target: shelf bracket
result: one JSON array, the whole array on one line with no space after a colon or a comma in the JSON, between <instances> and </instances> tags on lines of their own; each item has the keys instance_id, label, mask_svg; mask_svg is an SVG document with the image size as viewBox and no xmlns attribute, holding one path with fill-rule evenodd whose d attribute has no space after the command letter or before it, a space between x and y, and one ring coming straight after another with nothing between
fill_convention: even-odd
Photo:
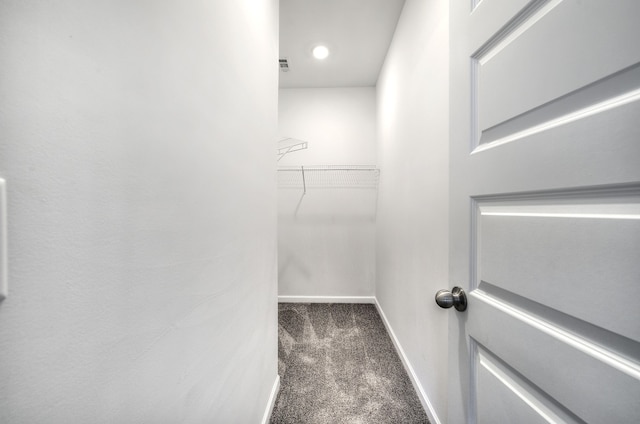
<instances>
[{"instance_id":1,"label":"shelf bracket","mask_svg":"<svg viewBox=\"0 0 640 424\"><path fill-rule=\"evenodd\" d=\"M283 158L286 154L297 151L307 149L308 147L308 142L295 139L291 138L285 138L281 140L280 139L279 143L285 142L289 140L291 144L281 147L279 147L277 151L278 161Z\"/></svg>"}]
</instances>

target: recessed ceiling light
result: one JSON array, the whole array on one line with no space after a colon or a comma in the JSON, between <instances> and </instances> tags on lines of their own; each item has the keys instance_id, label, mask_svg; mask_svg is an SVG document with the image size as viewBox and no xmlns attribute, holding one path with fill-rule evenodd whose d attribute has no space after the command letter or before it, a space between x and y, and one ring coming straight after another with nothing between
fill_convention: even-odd
<instances>
[{"instance_id":1,"label":"recessed ceiling light","mask_svg":"<svg viewBox=\"0 0 640 424\"><path fill-rule=\"evenodd\" d=\"M329 54L329 50L326 46L322 45L319 45L314 48L312 52L314 57L321 60L326 58Z\"/></svg>"}]
</instances>

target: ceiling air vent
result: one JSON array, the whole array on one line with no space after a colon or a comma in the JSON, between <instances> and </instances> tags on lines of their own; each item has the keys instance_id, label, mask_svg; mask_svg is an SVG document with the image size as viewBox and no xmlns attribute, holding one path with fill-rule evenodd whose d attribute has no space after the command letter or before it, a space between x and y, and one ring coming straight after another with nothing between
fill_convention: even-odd
<instances>
[{"instance_id":1,"label":"ceiling air vent","mask_svg":"<svg viewBox=\"0 0 640 424\"><path fill-rule=\"evenodd\" d=\"M280 58L279 61L280 70L283 72L288 72L289 70L289 64L287 58Z\"/></svg>"}]
</instances>

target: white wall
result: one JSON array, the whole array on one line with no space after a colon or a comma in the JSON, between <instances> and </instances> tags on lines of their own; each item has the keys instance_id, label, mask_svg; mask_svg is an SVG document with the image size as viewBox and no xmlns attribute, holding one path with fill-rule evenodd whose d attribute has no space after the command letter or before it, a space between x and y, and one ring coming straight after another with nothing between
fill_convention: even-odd
<instances>
[{"instance_id":1,"label":"white wall","mask_svg":"<svg viewBox=\"0 0 640 424\"><path fill-rule=\"evenodd\" d=\"M279 161L279 165L357 164L376 164L376 87L350 87L348 88L279 89L279 120L278 131L280 138L291 137L309 142L309 149L288 154Z\"/></svg>"},{"instance_id":2,"label":"white wall","mask_svg":"<svg viewBox=\"0 0 640 424\"><path fill-rule=\"evenodd\" d=\"M448 274L448 2L444 0L407 0L378 83L378 115L379 157L381 172L378 207L376 296L417 375L440 421L447 422L447 317L451 312L438 308L433 299L436 290L449 287Z\"/></svg>"},{"instance_id":3,"label":"white wall","mask_svg":"<svg viewBox=\"0 0 640 424\"><path fill-rule=\"evenodd\" d=\"M80 0L25 2L15 0L0 4L0 176L8 181L9 297L0 304L0 423L257 423L262 418L277 371L275 140L277 136L277 66L278 4L277 0L88 2Z\"/></svg>"},{"instance_id":4,"label":"white wall","mask_svg":"<svg viewBox=\"0 0 640 424\"><path fill-rule=\"evenodd\" d=\"M374 292L375 266L375 222L376 188L345 188L341 183L329 188L309 188L303 198L301 188L282 188L278 190L279 294L285 296L372 296ZM288 137L309 141L308 149L288 154L280 160L279 165L376 165L376 93L374 87L348 88L281 89L279 99L279 133L281 138Z\"/></svg>"}]
</instances>

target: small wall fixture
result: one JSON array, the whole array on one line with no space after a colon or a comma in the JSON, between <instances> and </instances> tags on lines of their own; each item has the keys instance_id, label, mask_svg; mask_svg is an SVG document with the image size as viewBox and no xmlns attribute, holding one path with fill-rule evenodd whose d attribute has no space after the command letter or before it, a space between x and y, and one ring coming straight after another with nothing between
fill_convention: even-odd
<instances>
[{"instance_id":1,"label":"small wall fixture","mask_svg":"<svg viewBox=\"0 0 640 424\"><path fill-rule=\"evenodd\" d=\"M319 45L314 48L312 52L314 57L321 60L326 58L329 54L329 50L326 46L322 45Z\"/></svg>"}]
</instances>

